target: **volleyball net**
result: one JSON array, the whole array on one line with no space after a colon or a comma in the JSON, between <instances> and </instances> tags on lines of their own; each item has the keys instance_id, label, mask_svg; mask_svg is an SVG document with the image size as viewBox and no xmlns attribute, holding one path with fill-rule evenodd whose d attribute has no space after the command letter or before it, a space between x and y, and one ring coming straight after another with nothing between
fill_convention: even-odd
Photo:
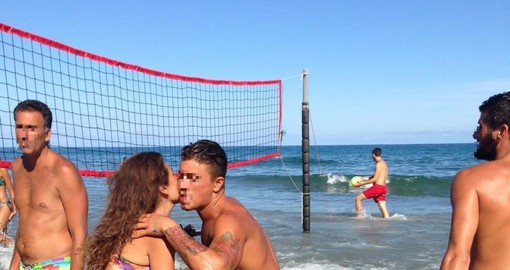
<instances>
[{"instance_id":1,"label":"volleyball net","mask_svg":"<svg viewBox=\"0 0 510 270\"><path fill-rule=\"evenodd\" d=\"M104 177L117 170L123 159L142 151L158 151L172 167L178 166L180 150L183 146L201 139L215 140L226 149L230 168L243 166L280 156L282 80L254 81L233 81L208 79L171 74L121 62L80 50L46 38L5 25L0 23L0 167L8 168L14 158L20 155L15 136L13 110L19 102L28 99L39 100L47 104L53 113L52 136L49 143L53 149L72 161L79 168L81 175Z\"/></svg>"}]
</instances>

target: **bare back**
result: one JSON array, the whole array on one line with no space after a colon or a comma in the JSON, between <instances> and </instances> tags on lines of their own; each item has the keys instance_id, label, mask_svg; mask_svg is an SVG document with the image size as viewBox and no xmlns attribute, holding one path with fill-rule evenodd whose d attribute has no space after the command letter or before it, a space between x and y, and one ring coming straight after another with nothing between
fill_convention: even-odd
<instances>
[{"instance_id":1,"label":"bare back","mask_svg":"<svg viewBox=\"0 0 510 270\"><path fill-rule=\"evenodd\" d=\"M510 212L506 210L510 209L510 154L506 158L481 164L461 171L456 177L452 186L451 196L453 209L452 226L450 238L450 244L443 263L446 269L450 269L462 260L469 262L471 269L489 269L494 270L507 269L510 264L510 257L507 256L510 252ZM451 259L455 253L464 255L458 259Z\"/></svg>"},{"instance_id":2,"label":"bare back","mask_svg":"<svg viewBox=\"0 0 510 270\"><path fill-rule=\"evenodd\" d=\"M202 243L207 246L215 249L214 245L219 246L222 244L218 239L222 239L226 231L231 231L234 237L243 245L242 250L242 254L237 254L242 257L237 268L241 270L253 270L264 269L271 270L280 268L271 243L268 237L260 225L244 206L235 199L225 196L222 200L221 212L219 216L214 219L209 220L205 220L202 229Z\"/></svg>"},{"instance_id":3,"label":"bare back","mask_svg":"<svg viewBox=\"0 0 510 270\"><path fill-rule=\"evenodd\" d=\"M17 158L12 165L14 184L15 201L19 211L19 224L16 242L16 249L24 263L30 264L65 256L72 256L78 247L73 246L73 237L82 240L74 242L81 246L86 236L87 204L87 197L85 188L77 170L72 163L47 147L42 153L34 168L27 168L23 162L22 158Z\"/></svg>"},{"instance_id":4,"label":"bare back","mask_svg":"<svg viewBox=\"0 0 510 270\"><path fill-rule=\"evenodd\" d=\"M477 182L475 182L479 204L479 221L473 243L472 252L472 263L473 269L507 269L510 265L510 258L507 256L510 252L510 212L506 210L510 209L510 160L500 160L489 163L480 165L478 173L482 174Z\"/></svg>"},{"instance_id":5,"label":"bare back","mask_svg":"<svg viewBox=\"0 0 510 270\"><path fill-rule=\"evenodd\" d=\"M121 258L134 269L146 269L148 268L152 270L174 270L174 251L167 241L160 237L147 236L142 238L130 239L125 245L120 255ZM115 270L119 269L117 265L111 263L105 270Z\"/></svg>"}]
</instances>

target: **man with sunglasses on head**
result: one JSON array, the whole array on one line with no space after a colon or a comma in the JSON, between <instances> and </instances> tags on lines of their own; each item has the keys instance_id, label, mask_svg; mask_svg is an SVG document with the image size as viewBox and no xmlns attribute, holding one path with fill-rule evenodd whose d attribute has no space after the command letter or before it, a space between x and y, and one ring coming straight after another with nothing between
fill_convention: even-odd
<instances>
[{"instance_id":1,"label":"man with sunglasses on head","mask_svg":"<svg viewBox=\"0 0 510 270\"><path fill-rule=\"evenodd\" d=\"M268 270L279 269L279 265L271 243L268 237L261 226L245 207L235 199L225 195L225 180L227 169L227 157L220 145L215 142L207 140L200 140L183 148L181 154L181 161L179 169L180 207L185 210L196 210L202 221L201 243L197 242L182 229L178 223L168 217L154 214L147 215L136 225L135 236L140 236L149 234L158 235L164 235L169 242L190 269L215 269Z\"/></svg>"},{"instance_id":2,"label":"man with sunglasses on head","mask_svg":"<svg viewBox=\"0 0 510 270\"><path fill-rule=\"evenodd\" d=\"M19 221L12 261L9 270L28 269L34 270L43 269L53 269L57 270L74 269L83 269L82 249L87 233L88 200L86 190L80 174L73 163L51 149L49 143L51 136L52 113L45 103L35 100L25 100L17 105L14 111L16 141L23 154L14 160L11 168L13 173L15 201L19 215Z\"/></svg>"}]
</instances>

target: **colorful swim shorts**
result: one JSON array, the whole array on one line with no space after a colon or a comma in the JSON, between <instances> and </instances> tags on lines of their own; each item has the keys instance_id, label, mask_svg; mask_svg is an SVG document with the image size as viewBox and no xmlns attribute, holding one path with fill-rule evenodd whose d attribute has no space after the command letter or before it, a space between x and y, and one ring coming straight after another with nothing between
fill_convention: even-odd
<instances>
[{"instance_id":1,"label":"colorful swim shorts","mask_svg":"<svg viewBox=\"0 0 510 270\"><path fill-rule=\"evenodd\" d=\"M386 200L387 188L386 186L374 184L373 186L363 192L364 196L367 198L373 198L373 199L376 203L380 201L384 201Z\"/></svg>"},{"instance_id":2,"label":"colorful swim shorts","mask_svg":"<svg viewBox=\"0 0 510 270\"><path fill-rule=\"evenodd\" d=\"M30 265L22 262L20 266L20 270L69 270L71 265L71 257L69 256L67 257L55 258L55 259L44 261L40 263L37 263Z\"/></svg>"}]
</instances>

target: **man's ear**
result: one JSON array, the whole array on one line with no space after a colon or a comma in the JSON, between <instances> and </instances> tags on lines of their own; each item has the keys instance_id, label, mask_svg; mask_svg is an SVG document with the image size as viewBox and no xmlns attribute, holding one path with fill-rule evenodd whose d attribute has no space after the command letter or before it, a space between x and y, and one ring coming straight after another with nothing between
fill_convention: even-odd
<instances>
[{"instance_id":1,"label":"man's ear","mask_svg":"<svg viewBox=\"0 0 510 270\"><path fill-rule=\"evenodd\" d=\"M510 135L509 136L510 129L509 131L509 126L506 124L501 124L497 129L499 133L498 134L498 138L500 139L504 138L508 139Z\"/></svg>"},{"instance_id":2,"label":"man's ear","mask_svg":"<svg viewBox=\"0 0 510 270\"><path fill-rule=\"evenodd\" d=\"M50 140L52 133L51 134L51 129L49 129L44 133L46 133L45 136L45 142L47 142L47 144Z\"/></svg>"},{"instance_id":3,"label":"man's ear","mask_svg":"<svg viewBox=\"0 0 510 270\"><path fill-rule=\"evenodd\" d=\"M225 177L217 177L214 181L213 193L214 192L219 192L222 188L224 184L225 179L223 178Z\"/></svg>"}]
</instances>

